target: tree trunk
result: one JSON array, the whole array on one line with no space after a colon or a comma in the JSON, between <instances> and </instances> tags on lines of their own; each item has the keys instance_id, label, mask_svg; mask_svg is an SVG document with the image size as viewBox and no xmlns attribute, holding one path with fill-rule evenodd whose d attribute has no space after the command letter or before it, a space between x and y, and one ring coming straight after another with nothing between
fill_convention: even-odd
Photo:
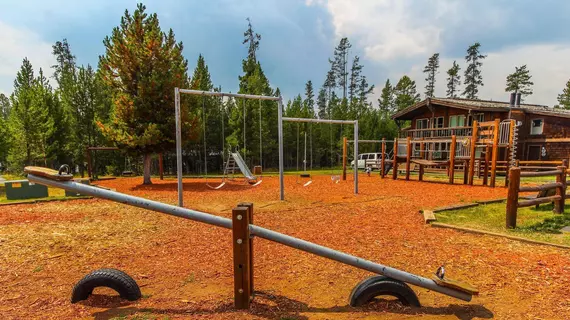
<instances>
[{"instance_id":1,"label":"tree trunk","mask_svg":"<svg viewBox=\"0 0 570 320\"><path fill-rule=\"evenodd\" d=\"M145 154L144 157L143 161L144 169L144 178L143 183L144 185L148 185L152 184L151 177L151 165L152 155L150 154Z\"/></svg>"}]
</instances>

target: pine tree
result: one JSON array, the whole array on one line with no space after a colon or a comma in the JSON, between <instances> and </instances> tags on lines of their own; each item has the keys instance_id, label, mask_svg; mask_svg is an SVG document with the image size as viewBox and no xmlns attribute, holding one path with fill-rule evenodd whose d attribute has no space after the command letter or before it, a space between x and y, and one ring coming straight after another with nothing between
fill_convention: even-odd
<instances>
[{"instance_id":1,"label":"pine tree","mask_svg":"<svg viewBox=\"0 0 570 320\"><path fill-rule=\"evenodd\" d=\"M352 65L350 71L350 81L348 89L349 93L349 100L352 104L353 99L354 99L360 83L361 74L363 67L359 62L359 58L360 57L356 56L353 58Z\"/></svg>"},{"instance_id":2,"label":"pine tree","mask_svg":"<svg viewBox=\"0 0 570 320\"><path fill-rule=\"evenodd\" d=\"M397 84L394 88L395 104L396 108L398 111L410 106L420 101L420 96L416 89L416 83L410 79L407 75L404 75Z\"/></svg>"},{"instance_id":3,"label":"pine tree","mask_svg":"<svg viewBox=\"0 0 570 320\"><path fill-rule=\"evenodd\" d=\"M439 64L439 53L436 53L428 59L428 63L424 68L423 72L427 74L426 80L425 93L426 97L434 97L436 77L435 77L438 72Z\"/></svg>"},{"instance_id":4,"label":"pine tree","mask_svg":"<svg viewBox=\"0 0 570 320\"><path fill-rule=\"evenodd\" d=\"M559 94L557 98L559 103L562 108L570 110L570 79L566 84L566 85L561 94Z\"/></svg>"},{"instance_id":5,"label":"pine tree","mask_svg":"<svg viewBox=\"0 0 570 320\"><path fill-rule=\"evenodd\" d=\"M457 92L459 88L458 88L460 84L460 77L459 73L460 69L459 65L458 65L455 60L452 67L447 71L448 78L447 79L447 97L450 98L457 98Z\"/></svg>"},{"instance_id":6,"label":"pine tree","mask_svg":"<svg viewBox=\"0 0 570 320\"><path fill-rule=\"evenodd\" d=\"M379 109L382 119L388 118L395 111L394 100L394 89L391 84L389 79L387 79L384 87L382 90L380 98L378 99Z\"/></svg>"},{"instance_id":7,"label":"pine tree","mask_svg":"<svg viewBox=\"0 0 570 320\"><path fill-rule=\"evenodd\" d=\"M483 79L481 74L482 60L486 58L486 55L482 55L479 50L481 45L477 42L471 46L467 50L467 54L465 57L467 65L464 75L464 82L465 88L463 94L466 98L471 99L478 99L478 87L483 85Z\"/></svg>"},{"instance_id":8,"label":"pine tree","mask_svg":"<svg viewBox=\"0 0 570 320\"><path fill-rule=\"evenodd\" d=\"M532 77L529 72L526 65L519 67L515 67L515 72L507 76L506 81L506 86L505 91L508 92L520 93L524 97L531 95L533 94L532 85L535 85L531 80Z\"/></svg>"},{"instance_id":9,"label":"pine tree","mask_svg":"<svg viewBox=\"0 0 570 320\"><path fill-rule=\"evenodd\" d=\"M0 94L0 118L2 118L5 120L7 120L9 115L11 106L10 105L10 101L8 97L1 93Z\"/></svg>"},{"instance_id":10,"label":"pine tree","mask_svg":"<svg viewBox=\"0 0 570 320\"><path fill-rule=\"evenodd\" d=\"M105 38L104 43L107 53L99 58L101 76L105 84L111 88L114 99L114 119L110 125L101 124L104 133L121 148L144 155L144 184L151 184L150 170L151 154L173 149L175 143L174 98L174 87L184 88L188 85L187 62L182 56L183 43L177 43L172 29L167 33L162 32L156 14L147 14L145 5L139 4L132 15L126 10L119 27L114 28L111 36ZM186 102L181 102L181 111L184 126L188 125L188 111Z\"/></svg>"},{"instance_id":11,"label":"pine tree","mask_svg":"<svg viewBox=\"0 0 570 320\"><path fill-rule=\"evenodd\" d=\"M319 90L319 95L318 93L317 99L318 115L319 119L326 119L328 118L327 113L327 95L326 90L324 87Z\"/></svg>"},{"instance_id":12,"label":"pine tree","mask_svg":"<svg viewBox=\"0 0 570 320\"><path fill-rule=\"evenodd\" d=\"M304 111L305 109L304 115L305 117L314 118L315 114L315 100L314 91L312 81L309 80L306 84L305 87L305 99L303 103L304 105Z\"/></svg>"},{"instance_id":13,"label":"pine tree","mask_svg":"<svg viewBox=\"0 0 570 320\"><path fill-rule=\"evenodd\" d=\"M342 98L346 99L347 95L348 75L348 58L349 50L352 46L348 40L349 39L345 37L340 40L339 45L335 48L334 52L334 56L333 60L330 60L331 64L332 70L336 79L336 84L341 88L343 93Z\"/></svg>"}]
</instances>

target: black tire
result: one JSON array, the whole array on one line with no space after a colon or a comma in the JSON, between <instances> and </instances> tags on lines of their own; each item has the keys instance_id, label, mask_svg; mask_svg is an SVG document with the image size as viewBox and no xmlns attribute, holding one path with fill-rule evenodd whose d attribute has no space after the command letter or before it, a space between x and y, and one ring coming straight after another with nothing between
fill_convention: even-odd
<instances>
[{"instance_id":1,"label":"black tire","mask_svg":"<svg viewBox=\"0 0 570 320\"><path fill-rule=\"evenodd\" d=\"M354 307L359 307L368 303L378 296L386 295L396 297L403 305L415 307L421 307L420 303L414 291L405 283L385 276L372 276L358 283L352 291L349 300L349 304Z\"/></svg>"},{"instance_id":2,"label":"black tire","mask_svg":"<svg viewBox=\"0 0 570 320\"><path fill-rule=\"evenodd\" d=\"M116 291L121 295L119 296L132 302L141 298L141 291L136 281L123 271L112 269L99 269L88 274L83 278L74 286L71 299L71 303L75 303L87 299L96 287L108 287Z\"/></svg>"}]
</instances>

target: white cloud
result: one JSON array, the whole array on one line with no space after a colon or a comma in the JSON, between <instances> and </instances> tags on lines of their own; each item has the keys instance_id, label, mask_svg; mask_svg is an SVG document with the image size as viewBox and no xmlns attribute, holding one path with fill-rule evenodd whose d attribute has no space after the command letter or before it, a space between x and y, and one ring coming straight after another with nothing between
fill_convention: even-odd
<instances>
[{"instance_id":1,"label":"white cloud","mask_svg":"<svg viewBox=\"0 0 570 320\"><path fill-rule=\"evenodd\" d=\"M482 73L484 86L479 88L479 98L505 101L509 100L509 93L505 92L506 76L515 71L515 66L527 65L534 83L532 95L526 98L525 102L552 106L557 104L557 96L562 90L570 77L570 44L563 45L545 44L533 44L517 47L509 47L499 51L488 53L487 58L483 60ZM459 57L443 57L440 61L440 69L436 79L436 96L444 97L446 93L446 71L451 67L454 60L461 66L461 82L464 78L463 73L466 68L463 55ZM394 70L390 75L390 79L397 81L402 75L406 74L416 81L418 92L423 93L425 84L423 70L424 64L415 64L404 70ZM463 83L459 88L463 91Z\"/></svg>"},{"instance_id":2,"label":"white cloud","mask_svg":"<svg viewBox=\"0 0 570 320\"><path fill-rule=\"evenodd\" d=\"M338 38L347 36L362 48L367 58L374 61L380 61L425 54L436 51L441 42L440 37L442 29L439 18L455 11L455 2L448 2L441 0L433 0L429 2L430 12L434 12L427 19L425 15L418 17L413 14L417 2L410 0L337 0L319 1L307 0L306 5L320 5L325 7L331 16L336 35Z\"/></svg>"},{"instance_id":3,"label":"white cloud","mask_svg":"<svg viewBox=\"0 0 570 320\"><path fill-rule=\"evenodd\" d=\"M46 77L51 77L53 73L50 65L56 64L51 52L51 44L45 41L37 34L29 30L22 28L18 28L5 23L0 20L0 41L1 45L0 56L0 92L7 94L11 93L13 89L13 82L24 58L27 57L33 65L35 73L39 72L39 68L42 68Z\"/></svg>"}]
</instances>

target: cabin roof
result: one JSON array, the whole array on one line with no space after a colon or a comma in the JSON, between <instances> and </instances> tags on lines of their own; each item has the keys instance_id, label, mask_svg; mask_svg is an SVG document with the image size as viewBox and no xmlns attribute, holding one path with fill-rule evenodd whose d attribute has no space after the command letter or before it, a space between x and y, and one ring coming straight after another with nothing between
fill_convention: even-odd
<instances>
[{"instance_id":1,"label":"cabin roof","mask_svg":"<svg viewBox=\"0 0 570 320\"><path fill-rule=\"evenodd\" d=\"M428 98L399 111L392 115L392 119L397 120L410 120L420 113L420 109L429 105L439 105L459 109L494 112L508 112L510 108L509 106L509 102L485 100L478 100L458 98ZM544 105L528 104L521 104L520 106L511 108L514 110L521 110L526 113L537 114L570 118L570 110L549 107Z\"/></svg>"}]
</instances>

